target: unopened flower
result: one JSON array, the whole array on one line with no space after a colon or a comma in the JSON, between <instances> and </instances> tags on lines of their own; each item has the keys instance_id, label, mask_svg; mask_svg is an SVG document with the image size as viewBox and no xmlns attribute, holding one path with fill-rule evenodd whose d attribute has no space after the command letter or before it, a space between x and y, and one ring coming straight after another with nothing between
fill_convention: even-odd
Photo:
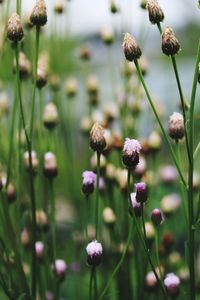
<instances>
[{"instance_id":1,"label":"unopened flower","mask_svg":"<svg viewBox=\"0 0 200 300\"><path fill-rule=\"evenodd\" d=\"M64 10L65 6L64 1L62 0L57 0L54 6L54 9L55 13L60 14L62 14Z\"/></svg>"},{"instance_id":2,"label":"unopened flower","mask_svg":"<svg viewBox=\"0 0 200 300\"><path fill-rule=\"evenodd\" d=\"M155 275L153 271L149 271L151 272L148 272L145 278L145 283L147 288L151 290L154 289L155 289L155 288L158 284L158 282Z\"/></svg>"},{"instance_id":3,"label":"unopened flower","mask_svg":"<svg viewBox=\"0 0 200 300\"><path fill-rule=\"evenodd\" d=\"M130 198L131 196L131 204L136 217L141 217L142 213L142 210L141 203L137 202L136 199L136 193L131 193Z\"/></svg>"},{"instance_id":4,"label":"unopened flower","mask_svg":"<svg viewBox=\"0 0 200 300\"><path fill-rule=\"evenodd\" d=\"M38 88L40 89L44 87L46 85L47 81L47 75L46 68L42 66L38 65L37 71L37 75L36 82Z\"/></svg>"},{"instance_id":5,"label":"unopened flower","mask_svg":"<svg viewBox=\"0 0 200 300\"><path fill-rule=\"evenodd\" d=\"M35 250L37 258L42 258L44 253L44 246L43 242L39 241L38 240L35 244Z\"/></svg>"},{"instance_id":6,"label":"unopened flower","mask_svg":"<svg viewBox=\"0 0 200 300\"><path fill-rule=\"evenodd\" d=\"M127 168L135 168L139 162L139 156L141 148L141 146L139 142L137 140L133 139L126 138L123 149L123 154L122 156L123 162Z\"/></svg>"},{"instance_id":7,"label":"unopened flower","mask_svg":"<svg viewBox=\"0 0 200 300\"><path fill-rule=\"evenodd\" d=\"M116 222L116 218L115 214L111 208L110 207L106 207L105 209L104 207L103 214L103 219L106 225L110 226L114 224Z\"/></svg>"},{"instance_id":8,"label":"unopened flower","mask_svg":"<svg viewBox=\"0 0 200 300\"><path fill-rule=\"evenodd\" d=\"M30 74L31 70L31 65L25 54L26 53L20 52L19 57L19 70L20 78L24 80L27 79L27 78ZM16 60L14 60L13 67L13 71L16 72Z\"/></svg>"},{"instance_id":9,"label":"unopened flower","mask_svg":"<svg viewBox=\"0 0 200 300\"><path fill-rule=\"evenodd\" d=\"M83 179L82 186L82 190L84 194L88 196L89 195L93 193L96 180L96 174L94 172L90 171L84 171L82 174Z\"/></svg>"},{"instance_id":10,"label":"unopened flower","mask_svg":"<svg viewBox=\"0 0 200 300\"><path fill-rule=\"evenodd\" d=\"M90 49L88 45L83 45L80 49L80 58L84 61L88 61L90 59L91 55Z\"/></svg>"},{"instance_id":11,"label":"unopened flower","mask_svg":"<svg viewBox=\"0 0 200 300\"><path fill-rule=\"evenodd\" d=\"M40 26L44 26L47 22L47 11L46 4L44 0L37 0L35 6L33 8L32 12L30 16L30 20L33 25L40 27Z\"/></svg>"},{"instance_id":12,"label":"unopened flower","mask_svg":"<svg viewBox=\"0 0 200 300\"><path fill-rule=\"evenodd\" d=\"M142 9L146 9L147 1L148 0L141 0L140 5L140 6Z\"/></svg>"},{"instance_id":13,"label":"unopened flower","mask_svg":"<svg viewBox=\"0 0 200 300\"><path fill-rule=\"evenodd\" d=\"M78 91L78 84L76 79L74 78L68 78L65 83L65 92L68 97L71 98L75 97Z\"/></svg>"},{"instance_id":14,"label":"unopened flower","mask_svg":"<svg viewBox=\"0 0 200 300\"><path fill-rule=\"evenodd\" d=\"M180 289L180 280L178 276L177 277L174 273L171 273L167 274L164 280L164 285L169 296L173 297L173 296L175 297L179 295Z\"/></svg>"},{"instance_id":15,"label":"unopened flower","mask_svg":"<svg viewBox=\"0 0 200 300\"><path fill-rule=\"evenodd\" d=\"M46 213L42 210L37 210L36 213L36 220L37 228L40 229L47 229L48 227L48 218Z\"/></svg>"},{"instance_id":16,"label":"unopened flower","mask_svg":"<svg viewBox=\"0 0 200 300\"><path fill-rule=\"evenodd\" d=\"M104 130L102 126L100 124L96 123L95 123L92 128L90 132L90 145L91 149L100 153L105 149L106 145L106 141L104 135Z\"/></svg>"},{"instance_id":17,"label":"unopened flower","mask_svg":"<svg viewBox=\"0 0 200 300\"><path fill-rule=\"evenodd\" d=\"M52 152L47 152L46 154L45 152L44 159L44 175L50 179L54 178L57 174L58 173L57 166L57 162L55 154L51 153Z\"/></svg>"},{"instance_id":18,"label":"unopened flower","mask_svg":"<svg viewBox=\"0 0 200 300\"><path fill-rule=\"evenodd\" d=\"M101 32L101 36L102 40L105 44L109 46L110 45L114 42L114 33L112 29L113 28L103 28Z\"/></svg>"},{"instance_id":19,"label":"unopened flower","mask_svg":"<svg viewBox=\"0 0 200 300\"><path fill-rule=\"evenodd\" d=\"M86 88L89 95L97 95L99 91L99 83L98 78L94 75L90 75L87 79L86 84Z\"/></svg>"},{"instance_id":20,"label":"unopened flower","mask_svg":"<svg viewBox=\"0 0 200 300\"><path fill-rule=\"evenodd\" d=\"M148 0L147 3L147 8L149 15L149 19L152 24L156 24L162 22L164 18L164 14L157 0Z\"/></svg>"},{"instance_id":21,"label":"unopened flower","mask_svg":"<svg viewBox=\"0 0 200 300\"><path fill-rule=\"evenodd\" d=\"M98 266L101 262L102 255L103 249L101 243L99 243L96 239L88 244L86 248L87 256L87 261L90 266Z\"/></svg>"},{"instance_id":22,"label":"unopened flower","mask_svg":"<svg viewBox=\"0 0 200 300\"><path fill-rule=\"evenodd\" d=\"M170 116L169 123L169 134L171 138L177 141L180 139L182 139L184 136L184 121L183 116L179 113L175 112Z\"/></svg>"},{"instance_id":23,"label":"unopened flower","mask_svg":"<svg viewBox=\"0 0 200 300\"><path fill-rule=\"evenodd\" d=\"M50 103L45 106L43 118L43 122L46 128L49 128L47 129L51 130L57 125L58 121L58 113L56 105L54 103Z\"/></svg>"},{"instance_id":24,"label":"unopened flower","mask_svg":"<svg viewBox=\"0 0 200 300\"><path fill-rule=\"evenodd\" d=\"M150 135L148 139L148 144L150 149L148 150L154 152L160 150L162 144L162 140L160 134L158 132L154 131L150 134Z\"/></svg>"},{"instance_id":25,"label":"unopened flower","mask_svg":"<svg viewBox=\"0 0 200 300\"><path fill-rule=\"evenodd\" d=\"M178 194L174 193L167 195L162 198L161 203L161 208L165 215L166 214L170 214L174 212L180 207L181 201L180 196Z\"/></svg>"},{"instance_id":26,"label":"unopened flower","mask_svg":"<svg viewBox=\"0 0 200 300\"><path fill-rule=\"evenodd\" d=\"M159 209L154 209L151 214L151 219L154 225L157 226L161 224L163 222L164 218L162 211Z\"/></svg>"},{"instance_id":27,"label":"unopened flower","mask_svg":"<svg viewBox=\"0 0 200 300\"><path fill-rule=\"evenodd\" d=\"M31 241L30 234L27 228L24 228L21 233L21 237L20 235L21 239L21 242L24 247L25 245L25 247L29 245Z\"/></svg>"},{"instance_id":28,"label":"unopened flower","mask_svg":"<svg viewBox=\"0 0 200 300\"><path fill-rule=\"evenodd\" d=\"M162 181L167 184L173 183L177 181L178 175L177 171L175 167L170 165L168 165L161 168L160 172L160 176Z\"/></svg>"},{"instance_id":29,"label":"unopened flower","mask_svg":"<svg viewBox=\"0 0 200 300\"><path fill-rule=\"evenodd\" d=\"M110 9L111 13L115 14L115 12L116 14L119 10L115 1L116 0L111 0Z\"/></svg>"},{"instance_id":30,"label":"unopened flower","mask_svg":"<svg viewBox=\"0 0 200 300\"><path fill-rule=\"evenodd\" d=\"M24 34L20 18L18 14L15 13L14 12L8 21L7 30L7 36L10 41L14 42L18 42L23 38Z\"/></svg>"},{"instance_id":31,"label":"unopened flower","mask_svg":"<svg viewBox=\"0 0 200 300\"><path fill-rule=\"evenodd\" d=\"M146 236L148 240L152 240L155 236L155 229L153 225L151 224L153 223L147 222L146 221L145 226Z\"/></svg>"},{"instance_id":32,"label":"unopened flower","mask_svg":"<svg viewBox=\"0 0 200 300\"><path fill-rule=\"evenodd\" d=\"M61 259L57 259L55 262L54 267L54 271L56 276L60 281L64 279L65 275L66 275L67 265L65 261Z\"/></svg>"},{"instance_id":33,"label":"unopened flower","mask_svg":"<svg viewBox=\"0 0 200 300\"><path fill-rule=\"evenodd\" d=\"M176 37L175 36L173 29L170 27L166 27L162 35L162 49L163 53L169 56L170 55L174 55L178 53L180 49L180 45Z\"/></svg>"},{"instance_id":34,"label":"unopened flower","mask_svg":"<svg viewBox=\"0 0 200 300\"><path fill-rule=\"evenodd\" d=\"M134 37L133 37L128 33L126 33L124 37L124 40L122 45L124 52L124 54L127 60L130 61L136 60L139 59L142 54L141 50Z\"/></svg>"},{"instance_id":35,"label":"unopened flower","mask_svg":"<svg viewBox=\"0 0 200 300\"><path fill-rule=\"evenodd\" d=\"M17 196L16 193L16 189L14 185L10 183L9 183L7 187L7 192L6 190L7 195L7 199L9 204L13 203L14 202L15 202Z\"/></svg>"},{"instance_id":36,"label":"unopened flower","mask_svg":"<svg viewBox=\"0 0 200 300\"><path fill-rule=\"evenodd\" d=\"M146 183L142 182L137 183L135 184L136 190L136 201L141 203L142 201L142 203L147 201L148 195L148 189Z\"/></svg>"},{"instance_id":37,"label":"unopened flower","mask_svg":"<svg viewBox=\"0 0 200 300\"><path fill-rule=\"evenodd\" d=\"M38 166L39 164L36 151L32 150L31 153L31 155L32 169L35 174L37 171ZM24 164L26 168L26 169L30 171L30 164L29 157L29 153L27 150L24 154Z\"/></svg>"}]
</instances>

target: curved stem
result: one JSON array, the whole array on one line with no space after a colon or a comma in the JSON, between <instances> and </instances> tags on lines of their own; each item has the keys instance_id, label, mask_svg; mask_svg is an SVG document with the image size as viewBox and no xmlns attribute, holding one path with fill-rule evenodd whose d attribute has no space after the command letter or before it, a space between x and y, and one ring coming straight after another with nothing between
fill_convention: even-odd
<instances>
[{"instance_id":1,"label":"curved stem","mask_svg":"<svg viewBox=\"0 0 200 300\"><path fill-rule=\"evenodd\" d=\"M172 146L166 133L161 121L154 104L152 100L147 87L143 76L139 65L137 60L134 61L137 71L138 75L145 91L147 97L150 105L152 109L158 123L162 132L164 138L167 144L174 162L175 164L181 180L185 187L186 186L187 186L185 180L178 164L177 159Z\"/></svg>"},{"instance_id":2,"label":"curved stem","mask_svg":"<svg viewBox=\"0 0 200 300\"><path fill-rule=\"evenodd\" d=\"M96 238L98 241L99 227L99 189L100 173L100 158L101 154L97 151L97 173L96 190L96 199L95 206L96 204L95 211L95 216L96 228L95 226L96 230Z\"/></svg>"}]
</instances>

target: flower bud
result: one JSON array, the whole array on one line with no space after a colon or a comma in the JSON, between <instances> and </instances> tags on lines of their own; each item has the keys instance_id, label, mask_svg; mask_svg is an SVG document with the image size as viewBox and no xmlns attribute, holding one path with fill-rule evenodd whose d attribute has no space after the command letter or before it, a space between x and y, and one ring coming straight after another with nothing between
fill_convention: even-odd
<instances>
[{"instance_id":1,"label":"flower bud","mask_svg":"<svg viewBox=\"0 0 200 300\"><path fill-rule=\"evenodd\" d=\"M31 23L36 26L38 27L43 26L47 23L47 11L46 4L44 0L37 0L35 5L32 11L30 18Z\"/></svg>"},{"instance_id":2,"label":"flower bud","mask_svg":"<svg viewBox=\"0 0 200 300\"><path fill-rule=\"evenodd\" d=\"M91 55L90 49L88 45L83 45L80 49L80 54L79 54L81 59L84 61L88 61L90 59Z\"/></svg>"},{"instance_id":3,"label":"flower bud","mask_svg":"<svg viewBox=\"0 0 200 300\"><path fill-rule=\"evenodd\" d=\"M55 261L54 270L55 274L57 278L61 281L63 280L66 274L67 266L66 262L64 260L58 259Z\"/></svg>"},{"instance_id":4,"label":"flower bud","mask_svg":"<svg viewBox=\"0 0 200 300\"><path fill-rule=\"evenodd\" d=\"M112 29L110 28L104 28L101 33L101 37L103 42L108 46L112 44L114 41L114 33Z\"/></svg>"},{"instance_id":5,"label":"flower bud","mask_svg":"<svg viewBox=\"0 0 200 300\"><path fill-rule=\"evenodd\" d=\"M128 33L126 33L124 37L124 40L122 45L124 52L124 54L127 60L130 61L136 60L139 59L142 54L141 50L134 37L133 37Z\"/></svg>"},{"instance_id":6,"label":"flower bud","mask_svg":"<svg viewBox=\"0 0 200 300\"><path fill-rule=\"evenodd\" d=\"M151 272L148 272L145 278L145 282L146 286L149 290L153 290L157 287L158 283L158 282L155 275L153 271L149 271Z\"/></svg>"},{"instance_id":7,"label":"flower bud","mask_svg":"<svg viewBox=\"0 0 200 300\"><path fill-rule=\"evenodd\" d=\"M169 123L169 134L171 138L177 141L180 139L182 139L184 136L184 121L183 116L179 113L175 112L170 116Z\"/></svg>"},{"instance_id":8,"label":"flower bud","mask_svg":"<svg viewBox=\"0 0 200 300\"><path fill-rule=\"evenodd\" d=\"M37 170L39 164L37 156L37 153L33 150L31 153L32 167L34 174L38 171ZM24 154L24 164L26 168L26 169L30 171L29 155L28 151L27 150Z\"/></svg>"},{"instance_id":9,"label":"flower bud","mask_svg":"<svg viewBox=\"0 0 200 300\"><path fill-rule=\"evenodd\" d=\"M37 228L40 229L47 229L49 224L48 223L48 218L46 213L42 210L37 210L36 213L36 220Z\"/></svg>"},{"instance_id":10,"label":"flower bud","mask_svg":"<svg viewBox=\"0 0 200 300\"><path fill-rule=\"evenodd\" d=\"M47 152L46 154L45 152L44 159L44 174L47 178L52 179L57 176L58 171L57 168L57 164L56 157L53 153L49 152Z\"/></svg>"},{"instance_id":11,"label":"flower bud","mask_svg":"<svg viewBox=\"0 0 200 300\"><path fill-rule=\"evenodd\" d=\"M164 14L157 0L148 0L147 3L147 8L149 15L149 19L152 24L156 24L162 22L164 19Z\"/></svg>"},{"instance_id":12,"label":"flower bud","mask_svg":"<svg viewBox=\"0 0 200 300\"><path fill-rule=\"evenodd\" d=\"M20 52L19 57L19 68L20 78L25 80L26 79L27 79L30 74L31 70L31 65L25 54L22 52ZM16 62L14 59L13 68L14 73L16 73Z\"/></svg>"},{"instance_id":13,"label":"flower bud","mask_svg":"<svg viewBox=\"0 0 200 300\"><path fill-rule=\"evenodd\" d=\"M7 187L7 199L9 204L11 204L16 201L16 196L17 198L16 191L16 190L13 184L9 183Z\"/></svg>"},{"instance_id":14,"label":"flower bud","mask_svg":"<svg viewBox=\"0 0 200 300\"><path fill-rule=\"evenodd\" d=\"M142 9L146 9L147 4L147 0L141 0L140 5L140 6Z\"/></svg>"},{"instance_id":15,"label":"flower bud","mask_svg":"<svg viewBox=\"0 0 200 300\"><path fill-rule=\"evenodd\" d=\"M113 211L110 207L106 207L105 209L104 207L103 214L103 219L105 224L109 226L113 226L113 225L116 221L116 217L114 212Z\"/></svg>"},{"instance_id":16,"label":"flower bud","mask_svg":"<svg viewBox=\"0 0 200 300\"><path fill-rule=\"evenodd\" d=\"M78 87L77 80L74 78L70 78L66 81L65 86L65 92L68 97L71 98L75 97L78 91Z\"/></svg>"},{"instance_id":17,"label":"flower bud","mask_svg":"<svg viewBox=\"0 0 200 300\"><path fill-rule=\"evenodd\" d=\"M162 198L161 203L161 208L164 213L164 214L168 215L174 213L180 207L181 201L180 196L178 194L174 193L167 195Z\"/></svg>"},{"instance_id":18,"label":"flower bud","mask_svg":"<svg viewBox=\"0 0 200 300\"><path fill-rule=\"evenodd\" d=\"M7 35L8 39L12 42L18 42L23 38L24 34L19 15L15 13L14 12L8 21L7 30Z\"/></svg>"},{"instance_id":19,"label":"flower bud","mask_svg":"<svg viewBox=\"0 0 200 300\"><path fill-rule=\"evenodd\" d=\"M22 245L26 247L27 246L30 244L31 240L29 232L27 228L24 228L21 233L21 241Z\"/></svg>"},{"instance_id":20,"label":"flower bud","mask_svg":"<svg viewBox=\"0 0 200 300\"><path fill-rule=\"evenodd\" d=\"M160 225L163 221L164 219L163 214L160 209L155 209L152 211L151 218L151 219L154 225L156 226Z\"/></svg>"},{"instance_id":21,"label":"flower bud","mask_svg":"<svg viewBox=\"0 0 200 300\"><path fill-rule=\"evenodd\" d=\"M136 190L136 201L140 203L143 203L147 201L148 195L148 191L147 186L144 182L140 182L140 183L135 184Z\"/></svg>"},{"instance_id":22,"label":"flower bud","mask_svg":"<svg viewBox=\"0 0 200 300\"><path fill-rule=\"evenodd\" d=\"M123 153L122 156L123 162L127 168L134 168L138 165L139 161L139 154L141 149L141 145L140 144L137 140L133 139L126 138L123 149Z\"/></svg>"},{"instance_id":23,"label":"flower bud","mask_svg":"<svg viewBox=\"0 0 200 300\"><path fill-rule=\"evenodd\" d=\"M43 257L44 251L44 246L43 242L39 241L38 240L35 244L35 250L37 258L39 258L39 259Z\"/></svg>"},{"instance_id":24,"label":"flower bud","mask_svg":"<svg viewBox=\"0 0 200 300\"><path fill-rule=\"evenodd\" d=\"M90 75L87 79L86 84L86 88L89 95L90 96L97 96L99 92L99 83L98 78L94 75Z\"/></svg>"},{"instance_id":25,"label":"flower bud","mask_svg":"<svg viewBox=\"0 0 200 300\"><path fill-rule=\"evenodd\" d=\"M116 0L111 0L110 9L111 13L115 14L115 12L116 14L119 10L115 1Z\"/></svg>"},{"instance_id":26,"label":"flower bud","mask_svg":"<svg viewBox=\"0 0 200 300\"><path fill-rule=\"evenodd\" d=\"M37 69L37 73L36 84L38 89L40 89L44 87L46 85L47 81L47 76L46 69L44 67L40 66L39 65Z\"/></svg>"},{"instance_id":27,"label":"flower bud","mask_svg":"<svg viewBox=\"0 0 200 300\"><path fill-rule=\"evenodd\" d=\"M178 41L175 36L173 29L170 27L166 27L162 35L162 49L163 53L169 56L169 55L173 55L177 54L180 50L180 45Z\"/></svg>"},{"instance_id":28,"label":"flower bud","mask_svg":"<svg viewBox=\"0 0 200 300\"><path fill-rule=\"evenodd\" d=\"M88 244L86 248L87 256L87 261L90 266L98 266L101 262L103 249L101 243L97 242L97 240L94 240Z\"/></svg>"},{"instance_id":29,"label":"flower bud","mask_svg":"<svg viewBox=\"0 0 200 300\"><path fill-rule=\"evenodd\" d=\"M136 217L141 217L142 213L141 203L137 202L136 199L136 193L131 193L131 201L132 207Z\"/></svg>"},{"instance_id":30,"label":"flower bud","mask_svg":"<svg viewBox=\"0 0 200 300\"><path fill-rule=\"evenodd\" d=\"M148 240L153 240L155 236L155 229L153 225L151 224L153 223L147 222L146 221L145 226L146 236Z\"/></svg>"},{"instance_id":31,"label":"flower bud","mask_svg":"<svg viewBox=\"0 0 200 300\"><path fill-rule=\"evenodd\" d=\"M96 174L94 172L90 171L84 171L82 174L83 179L82 188L83 193L87 196L88 196L93 193L96 180Z\"/></svg>"},{"instance_id":32,"label":"flower bud","mask_svg":"<svg viewBox=\"0 0 200 300\"><path fill-rule=\"evenodd\" d=\"M90 145L91 149L100 153L105 149L106 145L106 141L104 135L104 130L102 126L98 123L96 122L93 126L90 132Z\"/></svg>"},{"instance_id":33,"label":"flower bud","mask_svg":"<svg viewBox=\"0 0 200 300\"><path fill-rule=\"evenodd\" d=\"M162 167L160 171L160 177L162 181L166 184L176 183L175 182L177 181L178 175L177 170L174 166L168 165L163 167Z\"/></svg>"},{"instance_id":34,"label":"flower bud","mask_svg":"<svg viewBox=\"0 0 200 300\"><path fill-rule=\"evenodd\" d=\"M54 129L54 128L58 123L58 113L57 108L54 103L51 103L47 104L44 111L43 122L46 128L50 130Z\"/></svg>"},{"instance_id":35,"label":"flower bud","mask_svg":"<svg viewBox=\"0 0 200 300\"><path fill-rule=\"evenodd\" d=\"M177 277L174 273L171 273L167 274L164 280L164 285L169 296L174 297L178 296L180 291L180 280L178 276Z\"/></svg>"},{"instance_id":36,"label":"flower bud","mask_svg":"<svg viewBox=\"0 0 200 300\"><path fill-rule=\"evenodd\" d=\"M54 12L58 14L62 14L64 10L64 4L63 0L57 0L54 6Z\"/></svg>"}]
</instances>

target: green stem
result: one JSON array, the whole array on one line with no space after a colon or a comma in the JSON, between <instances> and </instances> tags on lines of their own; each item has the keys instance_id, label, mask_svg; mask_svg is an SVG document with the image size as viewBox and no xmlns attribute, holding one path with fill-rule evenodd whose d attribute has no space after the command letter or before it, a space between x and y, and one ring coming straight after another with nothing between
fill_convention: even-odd
<instances>
[{"instance_id":1,"label":"green stem","mask_svg":"<svg viewBox=\"0 0 200 300\"><path fill-rule=\"evenodd\" d=\"M51 213L50 212L51 218L52 234L52 245L53 257L53 261L55 264L56 256L56 215L55 198L54 191L53 180L49 180L49 187L50 193Z\"/></svg>"},{"instance_id":2,"label":"green stem","mask_svg":"<svg viewBox=\"0 0 200 300\"><path fill-rule=\"evenodd\" d=\"M93 287L93 283L94 271L94 267L92 267L90 275L90 279L89 290L89 300L93 300L92 293Z\"/></svg>"},{"instance_id":3,"label":"green stem","mask_svg":"<svg viewBox=\"0 0 200 300\"><path fill-rule=\"evenodd\" d=\"M195 300L196 299L195 290L195 242L194 221L194 208L193 187L193 178L194 164L193 155L191 158L191 162L189 165L189 169L188 184L189 188L188 195L188 200L189 222L189 259L190 281L190 298L191 300ZM195 103L196 93L198 74L198 66L200 59L200 39L199 42L196 60L194 76L192 88L190 107L189 120L189 138L190 152L193 153L194 139L194 113Z\"/></svg>"},{"instance_id":4,"label":"green stem","mask_svg":"<svg viewBox=\"0 0 200 300\"><path fill-rule=\"evenodd\" d=\"M94 269L94 300L98 300L98 294L97 279L97 271L95 266Z\"/></svg>"},{"instance_id":5,"label":"green stem","mask_svg":"<svg viewBox=\"0 0 200 300\"><path fill-rule=\"evenodd\" d=\"M200 151L200 142L199 142L194 152L193 159L195 160L197 157Z\"/></svg>"},{"instance_id":6,"label":"green stem","mask_svg":"<svg viewBox=\"0 0 200 300\"><path fill-rule=\"evenodd\" d=\"M162 276L162 272L160 267L161 267L160 263L159 252L159 235L158 228L156 228L155 237L155 249L156 259L160 275L161 276Z\"/></svg>"},{"instance_id":7,"label":"green stem","mask_svg":"<svg viewBox=\"0 0 200 300\"><path fill-rule=\"evenodd\" d=\"M168 300L168 296L167 295L164 287L158 275L153 263L148 247L148 242L146 238L146 233L144 221L144 217L143 212L142 213L142 218L143 228L144 232L143 233L144 237L143 237L139 227L137 219L134 212L133 213L133 219L136 226L136 228L138 235L140 239L150 265L154 274L159 285L163 295L166 300ZM132 208L131 202L130 189L130 178L131 178L130 174L131 170L128 170L128 192L129 202ZM143 211L143 205L142 207L142 211Z\"/></svg>"},{"instance_id":8,"label":"green stem","mask_svg":"<svg viewBox=\"0 0 200 300\"><path fill-rule=\"evenodd\" d=\"M96 204L95 211L95 217L96 227L95 225L96 231L96 238L98 241L99 229L99 189L100 173L100 158L101 154L97 151L97 173L96 190L96 199L95 206Z\"/></svg>"},{"instance_id":9,"label":"green stem","mask_svg":"<svg viewBox=\"0 0 200 300\"><path fill-rule=\"evenodd\" d=\"M175 154L172 146L166 133L161 121L154 104L152 100L147 87L143 76L139 65L137 60L134 61L137 71L138 75L145 91L147 97L150 105L152 109L158 123L162 132L164 138L167 144L174 162L175 164L181 180L184 186L186 186L186 182L181 171Z\"/></svg>"},{"instance_id":10,"label":"green stem","mask_svg":"<svg viewBox=\"0 0 200 300\"><path fill-rule=\"evenodd\" d=\"M134 220L133 219L130 227L129 225L129 231L127 240L125 246L124 250L120 259L118 263L112 273L105 287L102 292L100 297L99 300L102 300L104 297L112 282L115 276L123 262L125 257L128 250L129 245L133 234L134 222Z\"/></svg>"}]
</instances>

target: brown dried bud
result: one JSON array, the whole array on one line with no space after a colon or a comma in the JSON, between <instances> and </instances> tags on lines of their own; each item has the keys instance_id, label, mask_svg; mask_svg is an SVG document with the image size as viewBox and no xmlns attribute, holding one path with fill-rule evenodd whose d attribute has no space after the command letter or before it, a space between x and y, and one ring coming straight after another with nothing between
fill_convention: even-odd
<instances>
[{"instance_id":1,"label":"brown dried bud","mask_svg":"<svg viewBox=\"0 0 200 300\"><path fill-rule=\"evenodd\" d=\"M90 132L90 146L93 150L101 153L105 148L106 146L106 141L104 135L104 130L102 126L98 123L95 123L92 128Z\"/></svg>"},{"instance_id":2,"label":"brown dried bud","mask_svg":"<svg viewBox=\"0 0 200 300\"><path fill-rule=\"evenodd\" d=\"M126 33L124 37L123 45L122 45L126 59L129 61L131 61L139 59L142 54L141 50L134 37L133 37L128 33Z\"/></svg>"},{"instance_id":3,"label":"brown dried bud","mask_svg":"<svg viewBox=\"0 0 200 300\"><path fill-rule=\"evenodd\" d=\"M54 12L58 14L62 14L64 10L64 4L63 0L57 0L54 6Z\"/></svg>"},{"instance_id":4,"label":"brown dried bud","mask_svg":"<svg viewBox=\"0 0 200 300\"><path fill-rule=\"evenodd\" d=\"M178 140L183 138L184 134L184 123L183 116L179 113L175 112L170 116L169 125L169 134L172 139Z\"/></svg>"},{"instance_id":5,"label":"brown dried bud","mask_svg":"<svg viewBox=\"0 0 200 300\"><path fill-rule=\"evenodd\" d=\"M152 24L156 24L162 22L164 19L164 14L162 10L157 1L158 0L148 0L147 3L147 8L149 15L149 19Z\"/></svg>"},{"instance_id":6,"label":"brown dried bud","mask_svg":"<svg viewBox=\"0 0 200 300\"><path fill-rule=\"evenodd\" d=\"M37 0L37 1L32 11L30 18L31 23L36 26L41 27L39 26L44 26L47 22L47 11L46 4L44 0Z\"/></svg>"},{"instance_id":7,"label":"brown dried bud","mask_svg":"<svg viewBox=\"0 0 200 300\"><path fill-rule=\"evenodd\" d=\"M177 54L180 50L180 45L176 37L175 36L173 29L170 27L166 27L162 35L162 49L163 53L169 56L169 55L173 55Z\"/></svg>"},{"instance_id":8,"label":"brown dried bud","mask_svg":"<svg viewBox=\"0 0 200 300\"><path fill-rule=\"evenodd\" d=\"M7 30L7 36L9 40L13 42L17 42L21 40L23 38L24 34L20 18L18 14L15 13L14 12L8 21Z\"/></svg>"}]
</instances>

